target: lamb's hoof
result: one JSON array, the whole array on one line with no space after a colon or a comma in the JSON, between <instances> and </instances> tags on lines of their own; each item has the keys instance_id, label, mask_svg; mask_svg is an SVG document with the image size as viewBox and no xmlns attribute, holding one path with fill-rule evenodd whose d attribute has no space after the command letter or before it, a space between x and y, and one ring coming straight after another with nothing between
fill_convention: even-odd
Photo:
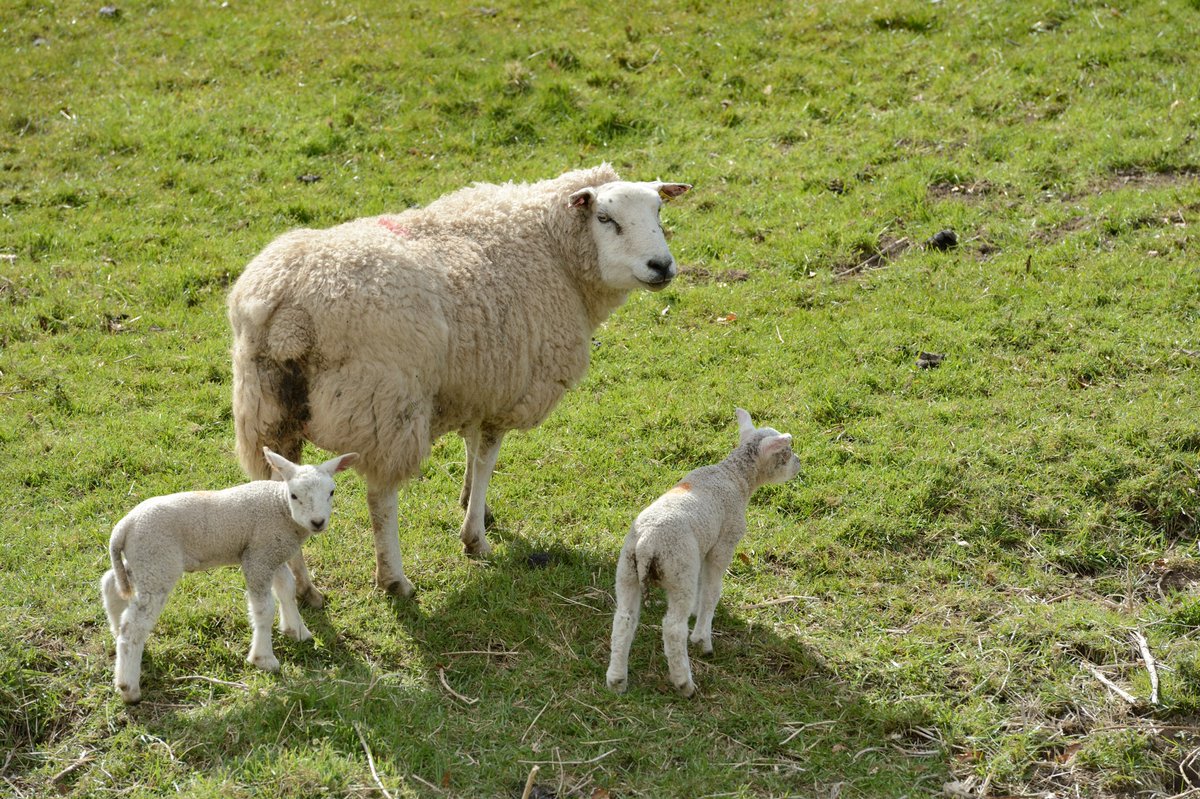
<instances>
[{"instance_id":1,"label":"lamb's hoof","mask_svg":"<svg viewBox=\"0 0 1200 799\"><path fill-rule=\"evenodd\" d=\"M685 683L675 686L677 692L685 698L692 698L696 692L695 683L691 680L689 680Z\"/></svg>"},{"instance_id":2,"label":"lamb's hoof","mask_svg":"<svg viewBox=\"0 0 1200 799\"><path fill-rule=\"evenodd\" d=\"M607 678L607 684L608 688L615 693L620 694L624 694L626 691L628 686L628 682L627 678Z\"/></svg>"},{"instance_id":3,"label":"lamb's hoof","mask_svg":"<svg viewBox=\"0 0 1200 799\"><path fill-rule=\"evenodd\" d=\"M273 673L278 672L280 668L280 662L273 654L269 655L252 656L247 658L247 662L262 670Z\"/></svg>"},{"instance_id":4,"label":"lamb's hoof","mask_svg":"<svg viewBox=\"0 0 1200 799\"><path fill-rule=\"evenodd\" d=\"M300 628L296 629L289 628L280 630L285 635L299 642L304 642L312 639L312 635L309 629L303 625Z\"/></svg>"},{"instance_id":5,"label":"lamb's hoof","mask_svg":"<svg viewBox=\"0 0 1200 799\"><path fill-rule=\"evenodd\" d=\"M306 605L315 609L322 609L325 603L325 599L319 590L315 586L311 586L302 592L297 592L297 598Z\"/></svg>"},{"instance_id":6,"label":"lamb's hoof","mask_svg":"<svg viewBox=\"0 0 1200 799\"><path fill-rule=\"evenodd\" d=\"M127 685L117 684L116 687L120 694L124 703L128 705L132 705L140 703L141 699L140 687L136 686L131 687Z\"/></svg>"},{"instance_id":7,"label":"lamb's hoof","mask_svg":"<svg viewBox=\"0 0 1200 799\"><path fill-rule=\"evenodd\" d=\"M403 578L398 580L394 580L385 584L380 584L380 586L387 594L404 598L411 598L415 592L415 588L409 580Z\"/></svg>"}]
</instances>

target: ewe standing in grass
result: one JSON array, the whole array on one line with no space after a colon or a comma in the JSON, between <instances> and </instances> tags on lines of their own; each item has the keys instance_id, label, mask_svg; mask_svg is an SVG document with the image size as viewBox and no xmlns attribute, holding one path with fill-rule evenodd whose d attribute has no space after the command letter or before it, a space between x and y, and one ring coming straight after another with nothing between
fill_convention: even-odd
<instances>
[{"instance_id":1,"label":"ewe standing in grass","mask_svg":"<svg viewBox=\"0 0 1200 799\"><path fill-rule=\"evenodd\" d=\"M687 650L687 621L691 614L697 618L689 641L701 644L704 654L712 654L712 619L722 588L722 576L731 562L736 546L746 531L745 515L751 493L762 484L786 482L800 472L800 462L791 449L791 437L768 427L756 429L748 413L738 407L739 445L723 462L694 470L637 516L624 542L616 572L616 600L607 683L611 689L622 693L627 687L628 657L638 619L643 586L656 582L663 587L668 605L661 628L671 682L681 694L689 698L695 691Z\"/></svg>"},{"instance_id":2,"label":"ewe standing in grass","mask_svg":"<svg viewBox=\"0 0 1200 799\"><path fill-rule=\"evenodd\" d=\"M325 230L296 230L277 239L250 263L229 294L228 306L233 332L233 407L239 459L250 476L264 476L255 452L265 444L294 457L306 439L326 449L357 449L366 483L377 558L376 583L388 592L408 596L414 591L403 570L398 538L398 486L416 473L439 435L457 430L466 443L466 468L460 503L466 511L460 537L469 553L485 555L491 551L485 535L486 492L505 433L538 425L587 368L593 330L637 288L663 289L677 272L658 218L662 202L688 191L688 184L622 182L608 164L533 184L476 185L401 214L359 219ZM300 596L317 607L323 603L299 555L292 563Z\"/></svg>"},{"instance_id":3,"label":"ewe standing in grass","mask_svg":"<svg viewBox=\"0 0 1200 799\"><path fill-rule=\"evenodd\" d=\"M333 475L351 466L358 454L347 453L317 466L299 466L264 448L266 459L284 481L257 481L219 491L184 492L150 499L139 504L114 527L109 546L112 567L101 579L102 594L116 649L114 684L126 702L139 701L141 661L144 645L171 591L183 573L240 564L246 580L252 640L247 661L264 670L277 671L280 664L272 652L271 625L274 616L273 591L280 603L280 631L302 642L312 637L297 610L294 579L286 563L299 552L303 540L326 527L332 511Z\"/></svg>"}]
</instances>

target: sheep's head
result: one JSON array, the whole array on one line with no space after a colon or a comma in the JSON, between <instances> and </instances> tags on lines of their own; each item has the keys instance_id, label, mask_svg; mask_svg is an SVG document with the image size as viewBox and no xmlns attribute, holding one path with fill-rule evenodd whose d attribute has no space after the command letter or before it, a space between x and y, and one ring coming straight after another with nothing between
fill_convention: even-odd
<instances>
[{"instance_id":1,"label":"sheep's head","mask_svg":"<svg viewBox=\"0 0 1200 799\"><path fill-rule=\"evenodd\" d=\"M618 181L577 190L569 198L568 207L588 216L588 223L597 248L600 273L605 284L614 289L627 290L644 287L656 292L667 286L677 273L675 262L665 239L659 218L659 211L663 202L677 197L691 188L689 184L653 182L629 182Z\"/></svg>"},{"instance_id":2,"label":"sheep's head","mask_svg":"<svg viewBox=\"0 0 1200 799\"><path fill-rule=\"evenodd\" d=\"M295 464L264 446L264 454L269 464L283 479L287 490L290 515L298 526L311 533L321 532L328 524L332 511L332 502L335 486L333 475L351 466L358 458L357 453L344 454L316 466Z\"/></svg>"},{"instance_id":3,"label":"sheep's head","mask_svg":"<svg viewBox=\"0 0 1200 799\"><path fill-rule=\"evenodd\" d=\"M801 469L800 461L792 450L792 436L768 427L757 428L746 410L736 408L736 417L739 428L739 444L757 441L756 457L757 461L759 483L783 483L797 475Z\"/></svg>"}]
</instances>

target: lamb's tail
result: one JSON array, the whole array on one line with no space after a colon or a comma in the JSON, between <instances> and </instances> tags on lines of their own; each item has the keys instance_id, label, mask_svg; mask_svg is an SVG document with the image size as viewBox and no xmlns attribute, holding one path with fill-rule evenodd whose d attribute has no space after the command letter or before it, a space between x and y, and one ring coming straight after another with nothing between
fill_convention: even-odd
<instances>
[{"instance_id":1,"label":"lamb's tail","mask_svg":"<svg viewBox=\"0 0 1200 799\"><path fill-rule=\"evenodd\" d=\"M262 455L262 446L268 446L290 460L298 460L304 439L305 428L311 417L307 365L311 357L314 339L311 320L307 312L295 306L273 306L258 300L230 296L229 314L234 333L233 354L233 409L237 456L244 471L253 479L269 479L270 470Z\"/></svg>"},{"instance_id":2,"label":"lamb's tail","mask_svg":"<svg viewBox=\"0 0 1200 799\"><path fill-rule=\"evenodd\" d=\"M647 545L644 539L635 547L635 559L639 583L644 587L658 582L661 578L661 571L657 552L653 546Z\"/></svg>"},{"instance_id":3,"label":"lamb's tail","mask_svg":"<svg viewBox=\"0 0 1200 799\"><path fill-rule=\"evenodd\" d=\"M127 600L131 598L133 594L132 586L124 563L123 554L127 528L130 523L128 517L124 517L115 527L110 540L109 550L110 558L118 592L122 598Z\"/></svg>"}]
</instances>

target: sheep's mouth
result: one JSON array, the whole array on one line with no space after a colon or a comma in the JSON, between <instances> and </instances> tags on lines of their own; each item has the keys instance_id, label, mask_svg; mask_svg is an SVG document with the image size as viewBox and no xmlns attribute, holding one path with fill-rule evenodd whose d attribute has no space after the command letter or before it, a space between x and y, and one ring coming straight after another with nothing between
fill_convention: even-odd
<instances>
[{"instance_id":1,"label":"sheep's mouth","mask_svg":"<svg viewBox=\"0 0 1200 799\"><path fill-rule=\"evenodd\" d=\"M665 277L660 280L654 281L638 279L646 288L652 292L657 292L667 287L672 281L674 277Z\"/></svg>"}]
</instances>

